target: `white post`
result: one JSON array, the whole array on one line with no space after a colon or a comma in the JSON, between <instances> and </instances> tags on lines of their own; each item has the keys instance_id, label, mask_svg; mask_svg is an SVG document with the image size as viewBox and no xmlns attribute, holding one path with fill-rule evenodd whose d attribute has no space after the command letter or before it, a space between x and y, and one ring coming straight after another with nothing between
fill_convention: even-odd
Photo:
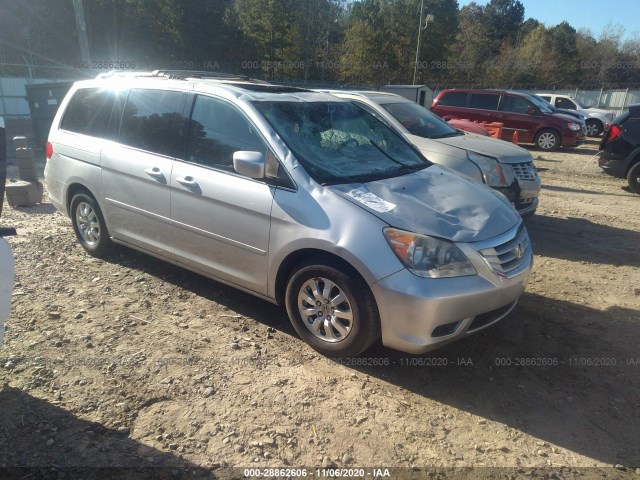
<instances>
[{"instance_id":1,"label":"white post","mask_svg":"<svg viewBox=\"0 0 640 480\"><path fill-rule=\"evenodd\" d=\"M417 71L419 58L419 54L421 45L421 38L422 26L423 16L424 0L421 0L420 11L419 22L418 39L416 51L415 63L414 67L413 84L414 86L416 83Z\"/></svg>"}]
</instances>

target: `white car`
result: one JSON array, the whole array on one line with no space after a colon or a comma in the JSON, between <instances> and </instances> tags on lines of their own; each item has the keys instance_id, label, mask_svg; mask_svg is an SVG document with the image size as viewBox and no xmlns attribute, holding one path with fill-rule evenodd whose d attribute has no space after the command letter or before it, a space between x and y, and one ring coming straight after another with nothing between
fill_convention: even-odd
<instances>
[{"instance_id":1,"label":"white car","mask_svg":"<svg viewBox=\"0 0 640 480\"><path fill-rule=\"evenodd\" d=\"M15 234L15 230L7 228L0 228L0 346L2 345L4 337L4 325L10 314L14 274L14 262L12 253L8 243L3 237L9 235ZM6 147L5 126L3 118L0 116L0 216L2 211L2 203L4 199L4 193L6 170Z\"/></svg>"},{"instance_id":2,"label":"white car","mask_svg":"<svg viewBox=\"0 0 640 480\"><path fill-rule=\"evenodd\" d=\"M528 151L512 143L455 129L435 114L414 102L398 95L382 92L366 92L327 90L326 92L341 98L350 100L371 113L382 118L398 130L410 141L432 162L451 168L457 172L487 185L505 195L523 217L534 213L537 207L541 184L532 156Z\"/></svg>"},{"instance_id":3,"label":"white car","mask_svg":"<svg viewBox=\"0 0 640 480\"><path fill-rule=\"evenodd\" d=\"M536 93L536 95L542 98L557 108L578 111L584 115L587 129L587 136L593 137L601 134L604 130L605 124L612 121L616 115L613 111L588 106L577 99L571 96L548 93Z\"/></svg>"}]
</instances>

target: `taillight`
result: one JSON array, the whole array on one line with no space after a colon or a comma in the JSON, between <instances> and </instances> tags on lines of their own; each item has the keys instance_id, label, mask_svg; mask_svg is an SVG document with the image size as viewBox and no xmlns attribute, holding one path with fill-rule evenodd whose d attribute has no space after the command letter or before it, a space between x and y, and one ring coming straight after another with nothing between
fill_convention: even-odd
<instances>
[{"instance_id":1,"label":"taillight","mask_svg":"<svg viewBox=\"0 0 640 480\"><path fill-rule=\"evenodd\" d=\"M50 160L53 154L53 147L51 143L47 141L46 146L46 160Z\"/></svg>"},{"instance_id":2,"label":"taillight","mask_svg":"<svg viewBox=\"0 0 640 480\"><path fill-rule=\"evenodd\" d=\"M616 125L611 125L610 129L609 130L609 134L607 138L608 141L611 141L622 135L624 133L620 126Z\"/></svg>"}]
</instances>

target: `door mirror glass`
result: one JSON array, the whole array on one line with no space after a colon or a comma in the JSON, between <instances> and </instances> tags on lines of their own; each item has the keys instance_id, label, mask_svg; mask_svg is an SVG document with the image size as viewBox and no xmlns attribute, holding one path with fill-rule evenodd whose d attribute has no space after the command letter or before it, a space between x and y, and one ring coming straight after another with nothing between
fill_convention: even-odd
<instances>
[{"instance_id":1,"label":"door mirror glass","mask_svg":"<svg viewBox=\"0 0 640 480\"><path fill-rule=\"evenodd\" d=\"M265 174L265 159L263 153L252 151L236 151L233 155L233 164L235 171L239 174L250 178L259 179L264 178Z\"/></svg>"}]
</instances>

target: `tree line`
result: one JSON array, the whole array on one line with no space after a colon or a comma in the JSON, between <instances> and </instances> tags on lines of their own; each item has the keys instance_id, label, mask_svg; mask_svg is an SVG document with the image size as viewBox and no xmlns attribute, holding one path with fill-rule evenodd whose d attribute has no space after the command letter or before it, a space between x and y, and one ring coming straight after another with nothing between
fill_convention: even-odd
<instances>
[{"instance_id":1,"label":"tree line","mask_svg":"<svg viewBox=\"0 0 640 480\"><path fill-rule=\"evenodd\" d=\"M221 71L281 82L373 86L413 83L414 71L417 83L438 86L598 88L602 86L640 86L640 42L637 38L625 39L623 28L611 25L598 35L586 30L577 30L566 21L550 27L526 16L523 4L517 0L492 0L485 5L470 3L460 8L456 0L424 0L424 15L434 15L427 26L419 25L421 0L84 0L84 14L91 60L81 58L73 0L0 0L0 74L12 74L28 65L50 68L49 75L71 66L76 73L84 69L180 69ZM415 61L419 30L422 29L419 58Z\"/></svg>"}]
</instances>

